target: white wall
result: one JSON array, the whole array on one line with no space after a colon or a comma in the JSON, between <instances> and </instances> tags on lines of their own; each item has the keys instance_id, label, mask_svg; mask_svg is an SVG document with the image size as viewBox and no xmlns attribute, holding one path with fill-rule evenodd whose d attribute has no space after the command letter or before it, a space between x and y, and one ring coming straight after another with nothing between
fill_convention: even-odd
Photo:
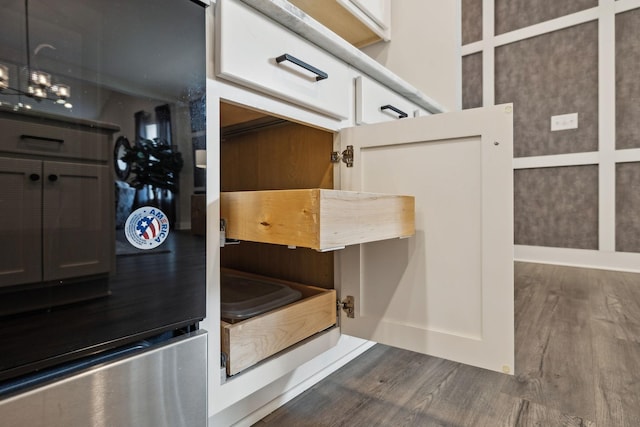
<instances>
[{"instance_id":1,"label":"white wall","mask_svg":"<svg viewBox=\"0 0 640 427\"><path fill-rule=\"evenodd\" d=\"M368 55L417 88L450 110L460 109L459 101L460 83L460 54L459 46L460 24L459 1L445 0L391 0L391 42L380 42L362 49Z\"/></svg>"}]
</instances>

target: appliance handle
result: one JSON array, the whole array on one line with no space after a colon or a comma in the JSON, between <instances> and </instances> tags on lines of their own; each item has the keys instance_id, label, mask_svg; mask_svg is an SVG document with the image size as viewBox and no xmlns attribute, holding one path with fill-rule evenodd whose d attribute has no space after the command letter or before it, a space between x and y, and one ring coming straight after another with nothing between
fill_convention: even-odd
<instances>
[{"instance_id":1,"label":"appliance handle","mask_svg":"<svg viewBox=\"0 0 640 427\"><path fill-rule=\"evenodd\" d=\"M285 53L275 59L278 64L285 61L289 61L298 66L306 70L316 74L316 81L324 80L328 78L328 74L325 72L287 53Z\"/></svg>"},{"instance_id":2,"label":"appliance handle","mask_svg":"<svg viewBox=\"0 0 640 427\"><path fill-rule=\"evenodd\" d=\"M400 119L408 117L408 114L401 110L389 104L380 107L380 110L383 111L387 109L391 110L398 114L399 117L398 118Z\"/></svg>"}]
</instances>

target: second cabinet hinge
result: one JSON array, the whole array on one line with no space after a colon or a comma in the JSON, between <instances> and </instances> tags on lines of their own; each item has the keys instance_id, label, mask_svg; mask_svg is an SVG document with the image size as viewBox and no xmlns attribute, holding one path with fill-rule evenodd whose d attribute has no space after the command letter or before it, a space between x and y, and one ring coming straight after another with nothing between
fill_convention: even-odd
<instances>
[{"instance_id":1,"label":"second cabinet hinge","mask_svg":"<svg viewBox=\"0 0 640 427\"><path fill-rule=\"evenodd\" d=\"M354 297L352 296L347 296L344 300L340 301L341 300L337 300L338 308L338 310L341 309L345 311L347 315L348 318L355 318L355 308Z\"/></svg>"},{"instance_id":2,"label":"second cabinet hinge","mask_svg":"<svg viewBox=\"0 0 640 427\"><path fill-rule=\"evenodd\" d=\"M240 242L239 240L233 239L227 239L226 236L226 221L223 217L220 220L220 242L219 246L221 247L225 247L226 245L235 244L239 244Z\"/></svg>"},{"instance_id":3,"label":"second cabinet hinge","mask_svg":"<svg viewBox=\"0 0 640 427\"><path fill-rule=\"evenodd\" d=\"M354 151L352 145L348 145L345 150L341 153L337 151L331 152L331 163L338 163L341 161L345 163L349 167L353 167L354 159Z\"/></svg>"}]
</instances>

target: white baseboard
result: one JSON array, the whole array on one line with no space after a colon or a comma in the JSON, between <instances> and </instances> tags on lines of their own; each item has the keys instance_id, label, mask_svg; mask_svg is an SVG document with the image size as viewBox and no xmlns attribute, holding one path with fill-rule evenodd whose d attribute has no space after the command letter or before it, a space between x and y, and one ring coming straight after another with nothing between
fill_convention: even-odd
<instances>
[{"instance_id":1,"label":"white baseboard","mask_svg":"<svg viewBox=\"0 0 640 427\"><path fill-rule=\"evenodd\" d=\"M514 256L516 261L562 265L588 268L630 272L640 272L640 253L612 252L593 250L571 249L533 246L515 245Z\"/></svg>"}]
</instances>

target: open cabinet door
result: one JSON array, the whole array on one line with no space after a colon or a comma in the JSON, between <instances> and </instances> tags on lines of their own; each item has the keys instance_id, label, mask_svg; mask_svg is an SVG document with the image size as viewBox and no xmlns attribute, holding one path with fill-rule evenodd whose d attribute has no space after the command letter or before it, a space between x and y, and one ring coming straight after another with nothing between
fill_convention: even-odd
<instances>
[{"instance_id":1,"label":"open cabinet door","mask_svg":"<svg viewBox=\"0 0 640 427\"><path fill-rule=\"evenodd\" d=\"M354 167L340 166L340 186L344 190L414 195L416 204L416 234L411 238L390 240L347 247L337 255L341 300L352 295L355 307L352 319L341 309L340 324L342 333L381 343L506 373L513 373L514 357L513 230L512 105L497 106L344 129L339 136L339 145L343 151L348 144L354 148Z\"/></svg>"}]
</instances>

